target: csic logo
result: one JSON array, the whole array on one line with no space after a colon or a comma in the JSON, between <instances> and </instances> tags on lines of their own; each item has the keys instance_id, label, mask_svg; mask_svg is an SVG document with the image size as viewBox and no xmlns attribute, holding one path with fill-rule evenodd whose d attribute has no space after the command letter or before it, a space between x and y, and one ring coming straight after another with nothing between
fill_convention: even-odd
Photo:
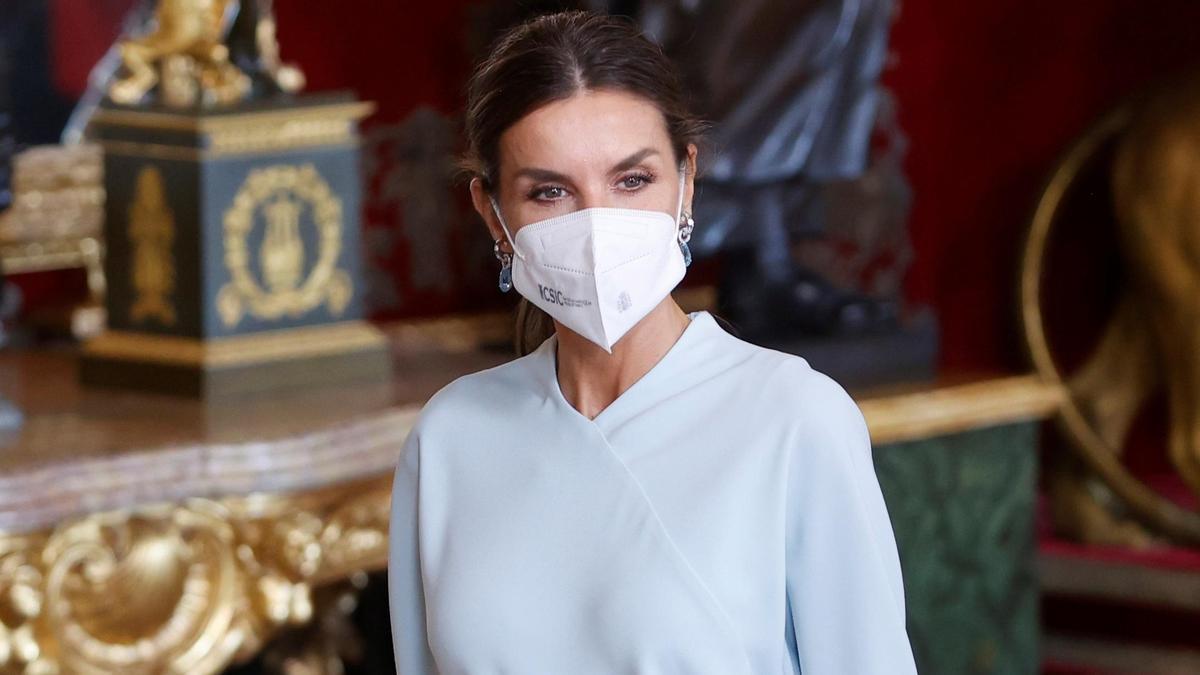
<instances>
[{"instance_id":1,"label":"csic logo","mask_svg":"<svg viewBox=\"0 0 1200 675\"><path fill-rule=\"evenodd\" d=\"M619 312L623 312L629 309L632 305L631 297L627 291L622 291L617 298L617 308Z\"/></svg>"},{"instance_id":2,"label":"csic logo","mask_svg":"<svg viewBox=\"0 0 1200 675\"><path fill-rule=\"evenodd\" d=\"M567 297L560 291L556 289L538 284L539 293L544 300L566 307L574 307L592 305L591 301L571 298Z\"/></svg>"}]
</instances>

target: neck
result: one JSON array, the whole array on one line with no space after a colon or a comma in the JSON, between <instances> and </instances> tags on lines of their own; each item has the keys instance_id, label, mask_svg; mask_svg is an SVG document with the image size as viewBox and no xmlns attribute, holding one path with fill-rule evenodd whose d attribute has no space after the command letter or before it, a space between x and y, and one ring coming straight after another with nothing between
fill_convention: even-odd
<instances>
[{"instance_id":1,"label":"neck","mask_svg":"<svg viewBox=\"0 0 1200 675\"><path fill-rule=\"evenodd\" d=\"M658 363L678 340L692 319L679 307L672 296L668 296L627 332L613 345L611 355L597 345L555 321L557 341L557 376L564 398L582 414L591 420Z\"/></svg>"}]
</instances>

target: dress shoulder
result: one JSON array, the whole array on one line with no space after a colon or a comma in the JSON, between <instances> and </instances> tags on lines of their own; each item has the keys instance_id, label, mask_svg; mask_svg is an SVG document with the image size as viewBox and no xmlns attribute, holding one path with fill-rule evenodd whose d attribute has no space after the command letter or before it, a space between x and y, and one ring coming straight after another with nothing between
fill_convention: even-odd
<instances>
[{"instance_id":1,"label":"dress shoulder","mask_svg":"<svg viewBox=\"0 0 1200 675\"><path fill-rule=\"evenodd\" d=\"M765 399L779 402L793 419L806 423L824 421L837 425L855 425L860 421L861 413L856 403L844 386L834 378L812 366L804 356L750 343L730 334L733 348L741 351L746 357L741 366L746 377L753 378L761 383L761 390Z\"/></svg>"},{"instance_id":2,"label":"dress shoulder","mask_svg":"<svg viewBox=\"0 0 1200 675\"><path fill-rule=\"evenodd\" d=\"M842 384L824 372L815 368L802 356L752 344L733 337L748 356L740 366L745 377L752 381L759 400L771 409L772 419L787 428L790 441L787 446L788 452L801 455L792 459L802 463L828 461L836 454L853 454L841 460L859 463L870 462L871 445L867 423L857 403Z\"/></svg>"},{"instance_id":3,"label":"dress shoulder","mask_svg":"<svg viewBox=\"0 0 1200 675\"><path fill-rule=\"evenodd\" d=\"M441 387L424 402L413 428L425 433L440 429L453 429L466 423L479 420L481 416L505 414L508 405L525 399L536 390L535 354L528 354L495 366L459 376Z\"/></svg>"}]
</instances>

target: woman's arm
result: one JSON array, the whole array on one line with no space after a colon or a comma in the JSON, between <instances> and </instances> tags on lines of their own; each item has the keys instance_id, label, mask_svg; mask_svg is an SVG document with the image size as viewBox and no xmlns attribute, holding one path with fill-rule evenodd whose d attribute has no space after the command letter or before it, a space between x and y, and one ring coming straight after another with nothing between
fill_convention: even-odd
<instances>
[{"instance_id":1,"label":"woman's arm","mask_svg":"<svg viewBox=\"0 0 1200 675\"><path fill-rule=\"evenodd\" d=\"M418 431L414 428L405 440L394 477L389 530L388 587L393 642L397 675L426 675L437 673L427 640L424 591L419 559L418 510L419 464L420 460Z\"/></svg>"},{"instance_id":2,"label":"woman's arm","mask_svg":"<svg viewBox=\"0 0 1200 675\"><path fill-rule=\"evenodd\" d=\"M899 558L890 519L874 469L868 428L859 408L841 386L826 375L813 371L807 374L800 412L801 419L789 469L786 584L798 659L804 675L901 675L916 672L906 628L904 591Z\"/></svg>"}]
</instances>

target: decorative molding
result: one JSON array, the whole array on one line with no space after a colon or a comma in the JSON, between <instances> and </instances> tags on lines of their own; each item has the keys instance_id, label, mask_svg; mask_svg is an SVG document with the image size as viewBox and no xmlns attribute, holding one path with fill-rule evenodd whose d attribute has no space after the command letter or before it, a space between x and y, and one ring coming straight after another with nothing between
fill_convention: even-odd
<instances>
[{"instance_id":1,"label":"decorative molding","mask_svg":"<svg viewBox=\"0 0 1200 675\"><path fill-rule=\"evenodd\" d=\"M106 152L171 159L194 160L211 157L232 156L293 149L357 144L357 121L371 114L376 107L371 101L318 105L280 110L254 111L203 116L132 110L102 109L91 119L94 125L189 133L201 137L202 142L196 147L107 139L101 142Z\"/></svg>"},{"instance_id":2,"label":"decorative molding","mask_svg":"<svg viewBox=\"0 0 1200 675\"><path fill-rule=\"evenodd\" d=\"M415 421L420 405L392 409L304 435L233 443L209 443L166 448L128 449L117 455L102 455L19 469L8 468L0 477L0 545L9 538L32 533L94 513L138 508L147 503L180 501L199 496L209 499L225 499L238 495L288 494L388 475L396 464L401 443ZM240 508L266 514L279 500L255 496ZM61 443L70 443L69 427L60 431Z\"/></svg>"},{"instance_id":3,"label":"decorative molding","mask_svg":"<svg viewBox=\"0 0 1200 675\"><path fill-rule=\"evenodd\" d=\"M87 342L82 351L91 356L194 366L217 367L276 360L295 359L387 346L387 339L381 331L365 321L348 321L317 326L282 329L208 340L144 333L109 331Z\"/></svg>"},{"instance_id":4,"label":"decorative molding","mask_svg":"<svg viewBox=\"0 0 1200 675\"><path fill-rule=\"evenodd\" d=\"M102 244L97 237L85 237L77 239L67 239L23 242L0 245L0 256L3 260L5 272L10 274L65 269L99 267L99 262L102 255Z\"/></svg>"},{"instance_id":5,"label":"decorative molding","mask_svg":"<svg viewBox=\"0 0 1200 675\"><path fill-rule=\"evenodd\" d=\"M1050 417L1057 412L1064 399L1063 389L1034 375L998 378L955 385L934 386L907 393L863 396L858 402L869 427L873 444L879 445L952 434L979 428Z\"/></svg>"},{"instance_id":6,"label":"decorative molding","mask_svg":"<svg viewBox=\"0 0 1200 675\"><path fill-rule=\"evenodd\" d=\"M130 284L136 295L129 309L130 321L143 324L148 319L155 319L160 325L173 326L177 321L173 297L177 275L173 249L176 232L175 216L166 197L162 173L155 165L147 164L139 171L133 200L129 207L127 234L132 250L131 263L128 271Z\"/></svg>"},{"instance_id":7,"label":"decorative molding","mask_svg":"<svg viewBox=\"0 0 1200 675\"><path fill-rule=\"evenodd\" d=\"M349 273L338 266L344 230L342 202L312 163L272 165L250 171L223 217L223 258L231 280L216 295L216 307L224 325L232 328L246 315L269 321L285 317L299 318L324 303L331 316L342 317L355 290ZM311 220L316 230L316 250L310 253L315 260L307 272L303 237L300 231L301 214L311 210ZM256 278L250 247L250 238L260 210L266 221L266 229L256 254L262 279Z\"/></svg>"},{"instance_id":8,"label":"decorative molding","mask_svg":"<svg viewBox=\"0 0 1200 675\"><path fill-rule=\"evenodd\" d=\"M180 503L96 514L63 525L47 533L0 540L0 671L21 673L144 674L167 672L214 673L257 652L270 636L282 627L306 623L313 615L313 588L319 584L386 567L390 475L297 496L253 496L223 500L190 499Z\"/></svg>"}]
</instances>

